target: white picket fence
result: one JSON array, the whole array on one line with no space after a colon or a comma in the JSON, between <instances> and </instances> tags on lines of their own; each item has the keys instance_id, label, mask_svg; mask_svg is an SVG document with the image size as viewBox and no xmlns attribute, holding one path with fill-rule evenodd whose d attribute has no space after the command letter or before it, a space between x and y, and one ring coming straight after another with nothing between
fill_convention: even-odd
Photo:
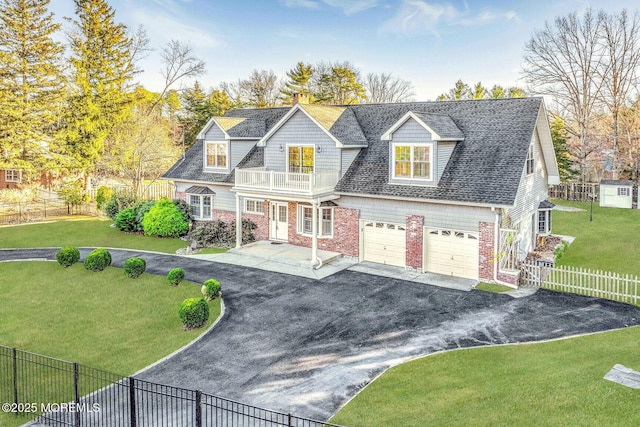
<instances>
[{"instance_id":1,"label":"white picket fence","mask_svg":"<svg viewBox=\"0 0 640 427\"><path fill-rule=\"evenodd\" d=\"M599 270L594 270L568 266L555 266L524 264L522 268L522 279L525 286L537 286L556 291L573 293L607 299L633 304L640 305L640 280L638 276Z\"/></svg>"}]
</instances>

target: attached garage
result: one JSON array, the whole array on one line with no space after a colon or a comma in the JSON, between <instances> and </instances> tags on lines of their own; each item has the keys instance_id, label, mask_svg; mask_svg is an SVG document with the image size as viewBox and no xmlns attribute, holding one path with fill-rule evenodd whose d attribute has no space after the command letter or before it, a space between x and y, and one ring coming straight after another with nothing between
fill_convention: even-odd
<instances>
[{"instance_id":1,"label":"attached garage","mask_svg":"<svg viewBox=\"0 0 640 427\"><path fill-rule=\"evenodd\" d=\"M469 232L444 229L429 228L425 227L424 232L424 238L423 271L459 277L474 279L478 279L479 251L479 241L477 232Z\"/></svg>"},{"instance_id":2,"label":"attached garage","mask_svg":"<svg viewBox=\"0 0 640 427\"><path fill-rule=\"evenodd\" d=\"M363 221L362 244L362 256L364 261L368 261L395 266L405 267L406 263L406 226L403 224L396 224L383 222L369 221Z\"/></svg>"}]
</instances>

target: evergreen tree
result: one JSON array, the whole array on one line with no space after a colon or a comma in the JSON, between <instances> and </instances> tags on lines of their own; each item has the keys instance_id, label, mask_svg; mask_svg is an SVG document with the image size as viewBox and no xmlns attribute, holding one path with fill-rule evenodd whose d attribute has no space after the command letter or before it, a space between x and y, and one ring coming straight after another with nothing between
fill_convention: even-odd
<instances>
[{"instance_id":1,"label":"evergreen tree","mask_svg":"<svg viewBox=\"0 0 640 427\"><path fill-rule=\"evenodd\" d=\"M189 147L195 143L196 137L200 131L213 116L222 116L229 110L236 107L225 91L215 90L208 94L204 91L197 80L192 88L188 88L181 93L181 100L183 107L183 114L180 118L180 122L184 130L184 142L186 147Z\"/></svg>"},{"instance_id":2,"label":"evergreen tree","mask_svg":"<svg viewBox=\"0 0 640 427\"><path fill-rule=\"evenodd\" d=\"M571 158L567 144L567 133L564 122L560 117L556 117L550 124L551 135L558 166L561 180L562 182L575 178L578 174L578 172L574 166L575 162Z\"/></svg>"},{"instance_id":3,"label":"evergreen tree","mask_svg":"<svg viewBox=\"0 0 640 427\"><path fill-rule=\"evenodd\" d=\"M68 150L74 157L78 166L87 172L91 172L96 161L103 152L105 140L115 125L127 118L132 100L129 91L135 73L134 60L134 52L138 51L134 38L129 37L126 26L115 22L115 10L104 0L75 0L77 20L73 21L75 29L70 35L72 78L72 85L65 134Z\"/></svg>"},{"instance_id":4,"label":"evergreen tree","mask_svg":"<svg viewBox=\"0 0 640 427\"><path fill-rule=\"evenodd\" d=\"M61 62L63 46L52 38L61 26L54 22L52 13L48 12L49 0L3 0L0 6L0 163L11 168L40 169L55 159L55 142L53 135L60 113L65 92Z\"/></svg>"},{"instance_id":5,"label":"evergreen tree","mask_svg":"<svg viewBox=\"0 0 640 427\"><path fill-rule=\"evenodd\" d=\"M314 71L312 64L306 64L302 62L298 62L295 68L291 69L286 73L289 80L285 82L285 86L281 91L281 100L286 104L290 105L294 94L304 94L311 95L311 81Z\"/></svg>"},{"instance_id":6,"label":"evergreen tree","mask_svg":"<svg viewBox=\"0 0 640 427\"><path fill-rule=\"evenodd\" d=\"M337 65L332 67L329 72L323 73L320 79L320 84L319 91L313 96L321 103L338 105L355 104L367 99L366 91L363 86L358 80L358 72L349 66L341 66Z\"/></svg>"}]
</instances>

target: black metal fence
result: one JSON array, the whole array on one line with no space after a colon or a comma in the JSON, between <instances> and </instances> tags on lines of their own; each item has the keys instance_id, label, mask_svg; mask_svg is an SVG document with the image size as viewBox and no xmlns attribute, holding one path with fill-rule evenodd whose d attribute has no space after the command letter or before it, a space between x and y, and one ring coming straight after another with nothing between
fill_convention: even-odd
<instances>
[{"instance_id":1,"label":"black metal fence","mask_svg":"<svg viewBox=\"0 0 640 427\"><path fill-rule=\"evenodd\" d=\"M333 424L257 407L193 390L159 384L131 377L125 377L70 362L23 351L0 345L0 398L3 413L11 412L30 415L37 425L45 426L174 427L199 427L204 426L231 427L340 427Z\"/></svg>"},{"instance_id":2,"label":"black metal fence","mask_svg":"<svg viewBox=\"0 0 640 427\"><path fill-rule=\"evenodd\" d=\"M85 203L76 206L72 206L60 201L41 199L37 199L26 202L8 203L4 202L0 203L0 224L17 224L38 221L53 217L72 215L87 215L96 216L96 211L95 204Z\"/></svg>"}]
</instances>

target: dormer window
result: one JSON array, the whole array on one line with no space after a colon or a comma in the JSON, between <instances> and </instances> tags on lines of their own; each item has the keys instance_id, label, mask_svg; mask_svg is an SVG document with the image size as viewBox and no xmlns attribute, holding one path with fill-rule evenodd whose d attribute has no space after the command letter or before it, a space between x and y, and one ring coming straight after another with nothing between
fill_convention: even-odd
<instances>
[{"instance_id":1,"label":"dormer window","mask_svg":"<svg viewBox=\"0 0 640 427\"><path fill-rule=\"evenodd\" d=\"M221 168L226 169L228 164L227 159L227 142L205 142L205 168Z\"/></svg>"},{"instance_id":2,"label":"dormer window","mask_svg":"<svg viewBox=\"0 0 640 427\"><path fill-rule=\"evenodd\" d=\"M393 153L394 157L393 162L393 178L406 179L432 180L432 144L394 144L393 149Z\"/></svg>"}]
</instances>

